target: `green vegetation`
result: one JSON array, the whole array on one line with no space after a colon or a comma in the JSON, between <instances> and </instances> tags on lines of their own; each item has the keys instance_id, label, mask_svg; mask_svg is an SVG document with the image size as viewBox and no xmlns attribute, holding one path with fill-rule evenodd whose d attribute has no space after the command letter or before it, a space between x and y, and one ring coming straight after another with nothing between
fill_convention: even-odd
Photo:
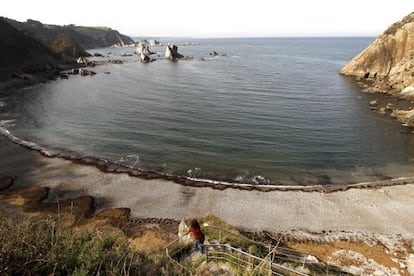
<instances>
[{"instance_id":1,"label":"green vegetation","mask_svg":"<svg viewBox=\"0 0 414 276\"><path fill-rule=\"evenodd\" d=\"M403 18L402 20L395 23L390 26L384 33L386 35L395 35L398 30L403 26L406 24L414 21L414 12L411 13Z\"/></svg>"},{"instance_id":2,"label":"green vegetation","mask_svg":"<svg viewBox=\"0 0 414 276\"><path fill-rule=\"evenodd\" d=\"M0 244L2 244L0 251L0 275L98 275L180 275L180 269L168 260L163 251L151 254L133 251L128 245L127 238L98 231L75 230L68 227L58 226L57 222L51 219L36 221L23 220L19 221L4 218L0 223Z\"/></svg>"},{"instance_id":3,"label":"green vegetation","mask_svg":"<svg viewBox=\"0 0 414 276\"><path fill-rule=\"evenodd\" d=\"M41 22L30 19L25 22L21 22L6 18L2 18L17 29L34 37L48 46L49 41L56 39L60 35L64 34L71 37L73 39L84 49L88 49L104 47L108 47L117 44L130 44L135 42L131 38L107 27L91 27L77 26L73 24L63 26L42 24Z\"/></svg>"},{"instance_id":4,"label":"green vegetation","mask_svg":"<svg viewBox=\"0 0 414 276\"><path fill-rule=\"evenodd\" d=\"M48 45L51 50L57 54L61 55L63 59L65 56L69 60L70 60L76 57L84 56L90 56L90 54L85 51L72 37L66 34L63 33L58 35L55 39L49 41Z\"/></svg>"},{"instance_id":5,"label":"green vegetation","mask_svg":"<svg viewBox=\"0 0 414 276\"><path fill-rule=\"evenodd\" d=\"M43 71L51 67L55 64L57 64L58 59L52 51L35 39L17 30L6 22L0 19L0 77L0 81L9 79L11 72L21 71L30 73L33 72Z\"/></svg>"},{"instance_id":6,"label":"green vegetation","mask_svg":"<svg viewBox=\"0 0 414 276\"><path fill-rule=\"evenodd\" d=\"M209 214L198 219L202 229L206 236L208 242L226 244L262 259L257 259L239 252L221 248L216 249L213 247L210 248L208 257L210 263L218 263L226 267L237 275L268 275L270 270L269 262L311 275L348 275L339 268L325 264L321 262L313 263L304 263L305 254L299 252L289 248L286 244L280 243L273 240L269 240L265 243L257 242L249 239L237 229L214 215ZM169 247L170 255L178 262L189 271L199 272L208 269L200 263L198 263L193 260L190 264L187 257L192 253L192 245L178 244ZM188 225L191 220L185 221ZM288 272L281 270L282 274Z\"/></svg>"}]
</instances>

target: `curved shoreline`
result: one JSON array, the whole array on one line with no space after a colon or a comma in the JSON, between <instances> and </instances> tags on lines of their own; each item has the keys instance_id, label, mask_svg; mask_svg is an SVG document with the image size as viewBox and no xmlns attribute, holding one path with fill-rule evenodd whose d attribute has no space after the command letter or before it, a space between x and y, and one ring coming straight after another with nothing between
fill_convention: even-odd
<instances>
[{"instance_id":1,"label":"curved shoreline","mask_svg":"<svg viewBox=\"0 0 414 276\"><path fill-rule=\"evenodd\" d=\"M289 191L312 192L332 193L333 192L346 191L350 189L368 189L385 187L389 186L404 185L414 183L414 176L393 178L385 180L362 182L351 184L300 185L283 185L261 184L236 183L194 178L168 174L163 174L155 171L145 170L137 168L133 168L123 164L92 156L82 156L78 153L67 151L58 151L50 150L32 142L26 141L17 137L10 133L7 129L0 127L0 134L11 142L37 152L48 158L58 158L70 161L76 164L89 166L93 166L105 173L111 173L120 174L125 173L132 177L136 177L147 180L158 179L172 181L183 186L209 188L220 190L231 189L266 192L275 191Z\"/></svg>"},{"instance_id":2,"label":"curved shoreline","mask_svg":"<svg viewBox=\"0 0 414 276\"><path fill-rule=\"evenodd\" d=\"M402 235L410 238L414 233L414 227L410 219L414 205L414 182L403 185L365 189L349 189L345 191L329 192L311 191L304 192L298 189L284 190L254 190L233 188L217 189L213 184L196 186L184 185L160 178L150 180L118 172L107 173L92 165L85 166L62 158L48 158L37 150L30 150L0 135L0 175L16 177L14 189L36 186L49 187L51 192L46 202L54 202L88 195L95 199L97 211L110 208L130 208L132 218L165 218L177 220L192 217L201 217L209 213L219 217L233 226L250 231L267 231L285 233L297 230L313 233L335 232L366 233L393 235Z\"/></svg>"}]
</instances>

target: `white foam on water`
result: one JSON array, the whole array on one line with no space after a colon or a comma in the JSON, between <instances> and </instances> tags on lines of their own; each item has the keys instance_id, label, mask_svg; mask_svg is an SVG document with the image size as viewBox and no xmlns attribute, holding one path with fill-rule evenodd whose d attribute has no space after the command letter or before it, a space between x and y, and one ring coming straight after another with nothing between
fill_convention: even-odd
<instances>
[{"instance_id":1,"label":"white foam on water","mask_svg":"<svg viewBox=\"0 0 414 276\"><path fill-rule=\"evenodd\" d=\"M0 120L0 126L4 128L12 127L15 126L15 120L13 119L9 120Z\"/></svg>"}]
</instances>

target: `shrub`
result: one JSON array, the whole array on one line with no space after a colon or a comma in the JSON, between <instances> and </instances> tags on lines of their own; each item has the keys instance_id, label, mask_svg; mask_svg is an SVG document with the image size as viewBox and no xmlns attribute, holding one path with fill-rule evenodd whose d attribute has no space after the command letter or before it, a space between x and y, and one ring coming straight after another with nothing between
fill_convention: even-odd
<instances>
[{"instance_id":1,"label":"shrub","mask_svg":"<svg viewBox=\"0 0 414 276\"><path fill-rule=\"evenodd\" d=\"M0 275L47 275L51 274L58 275L89 275L93 274L108 275L178 275L179 271L167 258L163 252L154 253L150 255L140 252L135 252L130 249L127 241L124 237L116 236L98 231L75 231L68 227L58 227L55 221L51 219L37 221L4 219L0 223L0 242L2 246L0 250Z\"/></svg>"}]
</instances>

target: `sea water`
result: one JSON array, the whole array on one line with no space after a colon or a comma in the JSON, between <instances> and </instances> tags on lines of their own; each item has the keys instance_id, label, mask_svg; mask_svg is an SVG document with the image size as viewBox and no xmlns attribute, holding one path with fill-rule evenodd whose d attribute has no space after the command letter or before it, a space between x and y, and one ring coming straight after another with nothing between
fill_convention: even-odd
<instances>
[{"instance_id":1,"label":"sea water","mask_svg":"<svg viewBox=\"0 0 414 276\"><path fill-rule=\"evenodd\" d=\"M412 160L414 156L414 139L411 129L403 127L388 115L384 116L370 110L369 101L378 98L383 105L393 100L382 95L363 94L353 78L338 75L338 71L371 42L373 38L248 38L244 39L201 39L194 45L178 47L179 52L194 58L175 62L163 60L164 47L152 47L158 60L147 64L139 63L137 55L122 57L123 53L132 54L135 48L109 49L95 49L88 52L104 54L103 60L122 59L124 64L112 64L90 68L98 74L91 77L72 76L16 91L0 99L0 117L4 125L13 135L49 148L74 151L82 155L92 155L147 170L198 178L249 183L304 184L352 183L412 174ZM214 57L208 54L214 50L220 54Z\"/></svg>"}]
</instances>

